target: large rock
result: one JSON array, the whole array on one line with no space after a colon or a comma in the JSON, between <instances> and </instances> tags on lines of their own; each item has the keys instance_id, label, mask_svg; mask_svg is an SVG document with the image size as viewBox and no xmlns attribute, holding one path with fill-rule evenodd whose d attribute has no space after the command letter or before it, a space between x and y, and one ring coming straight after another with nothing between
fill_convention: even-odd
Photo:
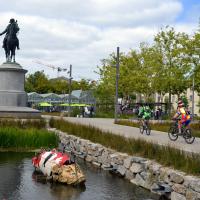
<instances>
[{"instance_id":1,"label":"large rock","mask_svg":"<svg viewBox=\"0 0 200 200\"><path fill-rule=\"evenodd\" d=\"M171 195L171 200L186 200L186 197L184 195L174 192L172 192Z\"/></svg>"},{"instance_id":2,"label":"large rock","mask_svg":"<svg viewBox=\"0 0 200 200\"><path fill-rule=\"evenodd\" d=\"M173 191L176 191L174 192L179 193L185 195L186 193L186 189L184 185L180 184L174 184L172 187Z\"/></svg>"},{"instance_id":3,"label":"large rock","mask_svg":"<svg viewBox=\"0 0 200 200\"><path fill-rule=\"evenodd\" d=\"M169 176L169 169L165 167L161 167L163 168L160 168L160 180L165 182L168 183L170 182L169 178L168 174Z\"/></svg>"},{"instance_id":4,"label":"large rock","mask_svg":"<svg viewBox=\"0 0 200 200\"><path fill-rule=\"evenodd\" d=\"M143 165L138 163L133 163L130 168L130 171L134 173L139 173L143 171L144 169Z\"/></svg>"},{"instance_id":5,"label":"large rock","mask_svg":"<svg viewBox=\"0 0 200 200\"><path fill-rule=\"evenodd\" d=\"M159 164L154 162L150 162L150 164L148 164L148 167L152 174L155 175L159 175L160 173L160 168L163 167Z\"/></svg>"},{"instance_id":6,"label":"large rock","mask_svg":"<svg viewBox=\"0 0 200 200\"><path fill-rule=\"evenodd\" d=\"M130 156L128 157L124 160L124 164L125 168L129 169L133 162L132 156L131 158Z\"/></svg>"},{"instance_id":7,"label":"large rock","mask_svg":"<svg viewBox=\"0 0 200 200\"><path fill-rule=\"evenodd\" d=\"M102 163L102 165L109 166L110 166L111 160L109 156L109 151L105 149L104 150L102 153L102 155L97 157L97 161L100 163Z\"/></svg>"},{"instance_id":8,"label":"large rock","mask_svg":"<svg viewBox=\"0 0 200 200\"><path fill-rule=\"evenodd\" d=\"M116 152L117 153L110 154L110 158L112 163L119 165L123 165L124 161L124 160L127 156L127 154Z\"/></svg>"},{"instance_id":9,"label":"large rock","mask_svg":"<svg viewBox=\"0 0 200 200\"><path fill-rule=\"evenodd\" d=\"M200 200L200 193L198 193L190 189L189 188L186 192L186 199L189 200Z\"/></svg>"},{"instance_id":10,"label":"large rock","mask_svg":"<svg viewBox=\"0 0 200 200\"><path fill-rule=\"evenodd\" d=\"M196 179L192 181L191 181L190 185L191 189L193 189L195 191L200 193L200 179Z\"/></svg>"},{"instance_id":11,"label":"large rock","mask_svg":"<svg viewBox=\"0 0 200 200\"><path fill-rule=\"evenodd\" d=\"M117 171L121 176L125 176L126 170L126 169L123 165L119 165L117 169Z\"/></svg>"},{"instance_id":12,"label":"large rock","mask_svg":"<svg viewBox=\"0 0 200 200\"><path fill-rule=\"evenodd\" d=\"M127 169L125 174L125 178L129 180L133 179L134 177L133 171L132 173L131 171Z\"/></svg>"},{"instance_id":13,"label":"large rock","mask_svg":"<svg viewBox=\"0 0 200 200\"><path fill-rule=\"evenodd\" d=\"M173 172L169 174L169 179L171 182L178 183L180 184L184 182L184 179L183 174L182 174L178 172L174 172L176 171Z\"/></svg>"},{"instance_id":14,"label":"large rock","mask_svg":"<svg viewBox=\"0 0 200 200\"><path fill-rule=\"evenodd\" d=\"M144 179L138 174L136 174L135 178L130 181L132 183L139 186L146 188L146 184Z\"/></svg>"},{"instance_id":15,"label":"large rock","mask_svg":"<svg viewBox=\"0 0 200 200\"><path fill-rule=\"evenodd\" d=\"M133 156L132 159L132 161L136 163L140 163L144 161L146 161L146 159L145 158Z\"/></svg>"}]
</instances>

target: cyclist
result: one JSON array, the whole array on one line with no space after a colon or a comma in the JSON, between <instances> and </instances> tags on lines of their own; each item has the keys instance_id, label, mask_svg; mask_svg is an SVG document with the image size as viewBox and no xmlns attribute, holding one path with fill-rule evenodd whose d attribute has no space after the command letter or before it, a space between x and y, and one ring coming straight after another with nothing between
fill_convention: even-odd
<instances>
[{"instance_id":1,"label":"cyclist","mask_svg":"<svg viewBox=\"0 0 200 200\"><path fill-rule=\"evenodd\" d=\"M183 103L181 99L180 100L179 98L178 103L177 111L173 117L173 119L178 119L179 121L178 120L178 125L179 133L181 133L181 128L184 124L185 127L188 127L190 122L191 122L190 116L190 112L185 108Z\"/></svg>"},{"instance_id":2,"label":"cyclist","mask_svg":"<svg viewBox=\"0 0 200 200\"><path fill-rule=\"evenodd\" d=\"M151 110L149 106L147 105L145 106L143 106L139 108L139 112L138 117L141 118L143 126L145 126L145 122L147 124L149 119L151 118Z\"/></svg>"}]
</instances>

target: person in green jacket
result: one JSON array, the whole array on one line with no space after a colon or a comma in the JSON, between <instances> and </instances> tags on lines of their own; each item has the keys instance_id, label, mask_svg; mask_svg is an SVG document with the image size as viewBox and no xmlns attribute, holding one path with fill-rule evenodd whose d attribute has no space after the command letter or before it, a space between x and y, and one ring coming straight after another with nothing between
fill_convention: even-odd
<instances>
[{"instance_id":1,"label":"person in green jacket","mask_svg":"<svg viewBox=\"0 0 200 200\"><path fill-rule=\"evenodd\" d=\"M149 106L147 105L143 106L142 105L139 109L139 112L138 117L142 119L143 126L144 124L145 126L145 122L146 124L151 117L151 110Z\"/></svg>"}]
</instances>

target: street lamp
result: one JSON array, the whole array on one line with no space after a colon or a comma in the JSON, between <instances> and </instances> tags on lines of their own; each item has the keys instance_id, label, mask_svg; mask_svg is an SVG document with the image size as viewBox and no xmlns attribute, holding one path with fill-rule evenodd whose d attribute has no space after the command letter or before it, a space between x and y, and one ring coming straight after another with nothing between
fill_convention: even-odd
<instances>
[{"instance_id":1,"label":"street lamp","mask_svg":"<svg viewBox=\"0 0 200 200\"><path fill-rule=\"evenodd\" d=\"M117 47L117 51L116 66L116 84L115 99L115 124L117 122L118 108L118 87L119 73L119 49L121 48Z\"/></svg>"},{"instance_id":2,"label":"street lamp","mask_svg":"<svg viewBox=\"0 0 200 200\"><path fill-rule=\"evenodd\" d=\"M194 119L194 85L195 87L194 78L194 74L193 74L192 87L192 116Z\"/></svg>"},{"instance_id":3,"label":"street lamp","mask_svg":"<svg viewBox=\"0 0 200 200\"><path fill-rule=\"evenodd\" d=\"M68 117L70 117L71 111L71 88L72 78L73 80L72 75L72 66L70 63L70 69L68 73L69 73L69 97L68 101L69 105L68 113Z\"/></svg>"},{"instance_id":4,"label":"street lamp","mask_svg":"<svg viewBox=\"0 0 200 200\"><path fill-rule=\"evenodd\" d=\"M194 97L195 93L194 95L195 81L195 66L196 68L199 62L199 55L197 54L192 56L193 58L194 64L195 62L193 71L192 86L192 115L194 118ZM195 48L195 50L200 51L200 48Z\"/></svg>"}]
</instances>

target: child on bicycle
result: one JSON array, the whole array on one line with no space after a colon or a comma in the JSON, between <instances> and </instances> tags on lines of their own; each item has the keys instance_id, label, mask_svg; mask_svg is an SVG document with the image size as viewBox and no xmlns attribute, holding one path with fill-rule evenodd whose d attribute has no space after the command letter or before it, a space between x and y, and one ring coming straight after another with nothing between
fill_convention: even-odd
<instances>
[{"instance_id":1,"label":"child on bicycle","mask_svg":"<svg viewBox=\"0 0 200 200\"><path fill-rule=\"evenodd\" d=\"M184 124L185 127L188 127L190 122L191 122L190 114L188 110L185 108L183 103L181 99L179 99L177 108L177 112L175 114L172 119L174 120L176 119L180 120L178 121L178 125L179 133L181 133L181 128Z\"/></svg>"}]
</instances>

